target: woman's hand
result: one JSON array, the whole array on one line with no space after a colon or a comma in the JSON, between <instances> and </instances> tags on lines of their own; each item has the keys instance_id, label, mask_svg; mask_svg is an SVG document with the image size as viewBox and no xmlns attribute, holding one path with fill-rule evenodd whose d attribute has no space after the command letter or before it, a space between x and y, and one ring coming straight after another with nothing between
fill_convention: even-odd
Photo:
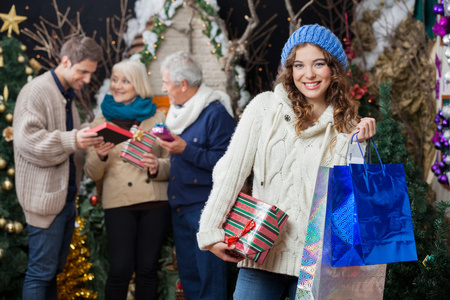
<instances>
[{"instance_id":1,"label":"woman's hand","mask_svg":"<svg viewBox=\"0 0 450 300\"><path fill-rule=\"evenodd\" d=\"M243 260L245 257L241 256L233 251L232 251L235 247L235 245L228 246L226 243L222 242L218 242L216 243L211 245L205 248L210 251L218 257L225 261L237 263Z\"/></svg>"},{"instance_id":2,"label":"woman's hand","mask_svg":"<svg viewBox=\"0 0 450 300\"><path fill-rule=\"evenodd\" d=\"M158 159L154 154L150 153L145 153L143 154L144 158L140 160L143 162L144 166L149 168L149 171L151 175L155 175L158 171L159 165Z\"/></svg>"},{"instance_id":3,"label":"woman's hand","mask_svg":"<svg viewBox=\"0 0 450 300\"><path fill-rule=\"evenodd\" d=\"M374 118L366 117L367 118L362 118L358 124L357 125L355 130L346 137L350 139L356 133L358 133L357 136L359 142L363 142L368 139L374 136L376 132L376 121Z\"/></svg>"},{"instance_id":4,"label":"woman's hand","mask_svg":"<svg viewBox=\"0 0 450 300\"><path fill-rule=\"evenodd\" d=\"M94 148L98 155L101 160L105 160L104 159L111 150L114 149L115 146L116 145L110 142L102 142L102 143L95 145Z\"/></svg>"}]
</instances>

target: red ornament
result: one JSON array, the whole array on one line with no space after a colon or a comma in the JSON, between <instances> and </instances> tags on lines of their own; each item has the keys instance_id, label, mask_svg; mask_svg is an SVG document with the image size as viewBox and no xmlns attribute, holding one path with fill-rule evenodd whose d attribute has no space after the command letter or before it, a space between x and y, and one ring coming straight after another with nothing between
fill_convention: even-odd
<instances>
[{"instance_id":1,"label":"red ornament","mask_svg":"<svg viewBox=\"0 0 450 300\"><path fill-rule=\"evenodd\" d=\"M95 195L91 196L91 197L89 201L92 206L97 206L100 202L99 198Z\"/></svg>"}]
</instances>

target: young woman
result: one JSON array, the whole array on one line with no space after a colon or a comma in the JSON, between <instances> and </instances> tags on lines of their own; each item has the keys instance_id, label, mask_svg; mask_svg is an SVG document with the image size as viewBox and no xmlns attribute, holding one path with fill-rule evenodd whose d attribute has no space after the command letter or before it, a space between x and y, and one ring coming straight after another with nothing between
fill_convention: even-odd
<instances>
[{"instance_id":1,"label":"young woman","mask_svg":"<svg viewBox=\"0 0 450 300\"><path fill-rule=\"evenodd\" d=\"M105 211L105 221L109 252L110 267L106 284L105 299L126 299L130 280L134 271L136 276L135 299L157 299L158 278L157 274L160 249L165 237L170 218L170 212L167 195L167 183L170 165L168 152L155 143L151 152L142 160L145 168L141 169L129 163L124 163L119 156L123 144L103 143L89 149L84 169L87 175L94 180L103 180L102 205ZM106 95L101 105L102 113L95 118L91 126L94 127L107 121L128 130L135 124L149 132L156 123L164 122L165 114L157 110L151 99L153 95L145 66L141 62L131 61L123 61L113 66L110 87L111 94Z\"/></svg>"},{"instance_id":2,"label":"young woman","mask_svg":"<svg viewBox=\"0 0 450 300\"><path fill-rule=\"evenodd\" d=\"M278 83L273 92L265 92L254 98L246 108L225 154L215 167L213 174L213 188L201 217L197 238L200 249L209 250L225 261L239 262L240 271L234 295L235 299L283 299L287 296L294 300L309 216L319 166L346 165L347 150L353 133L359 132L358 139L363 141L375 135L375 119L369 118L357 119L358 102L349 99L349 86L345 72L346 56L339 39L329 30L316 24L303 26L293 33L284 46L281 62L282 69L277 79ZM253 170L253 189L252 196L280 208L289 215L287 222L264 263L260 265L248 259L237 258L227 253L235 247L223 243L224 235L223 224L245 180Z\"/></svg>"}]
</instances>

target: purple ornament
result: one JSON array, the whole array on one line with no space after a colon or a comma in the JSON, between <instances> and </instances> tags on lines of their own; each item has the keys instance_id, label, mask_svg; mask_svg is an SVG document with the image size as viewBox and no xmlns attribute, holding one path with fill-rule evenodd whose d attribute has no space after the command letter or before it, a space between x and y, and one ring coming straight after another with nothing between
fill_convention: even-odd
<instances>
[{"instance_id":1,"label":"purple ornament","mask_svg":"<svg viewBox=\"0 0 450 300\"><path fill-rule=\"evenodd\" d=\"M434 120L434 121L436 124L440 123L440 117L438 116L436 116Z\"/></svg>"},{"instance_id":2,"label":"purple ornament","mask_svg":"<svg viewBox=\"0 0 450 300\"><path fill-rule=\"evenodd\" d=\"M437 150L440 150L441 148L441 144L438 140L438 142L435 142L434 145Z\"/></svg>"},{"instance_id":3,"label":"purple ornament","mask_svg":"<svg viewBox=\"0 0 450 300\"><path fill-rule=\"evenodd\" d=\"M443 144L443 148L448 148L449 147L449 143L446 139Z\"/></svg>"},{"instance_id":4,"label":"purple ornament","mask_svg":"<svg viewBox=\"0 0 450 300\"><path fill-rule=\"evenodd\" d=\"M436 172L439 168L437 162L435 162L435 163L431 168L432 171L435 175L436 173Z\"/></svg>"},{"instance_id":5,"label":"purple ornament","mask_svg":"<svg viewBox=\"0 0 450 300\"><path fill-rule=\"evenodd\" d=\"M437 168L434 173L437 177L438 176L442 174L442 170L438 168Z\"/></svg>"},{"instance_id":6,"label":"purple ornament","mask_svg":"<svg viewBox=\"0 0 450 300\"><path fill-rule=\"evenodd\" d=\"M443 128L442 124L438 124L436 127L438 132L442 132Z\"/></svg>"},{"instance_id":7,"label":"purple ornament","mask_svg":"<svg viewBox=\"0 0 450 300\"><path fill-rule=\"evenodd\" d=\"M446 166L444 162L442 161L440 161L438 165L441 170L443 171L444 170Z\"/></svg>"},{"instance_id":8,"label":"purple ornament","mask_svg":"<svg viewBox=\"0 0 450 300\"><path fill-rule=\"evenodd\" d=\"M436 53L435 60L435 65L437 69L439 77L440 79L441 75L441 60L440 60L438 55ZM450 36L446 35L446 39ZM449 41L450 43L450 40Z\"/></svg>"},{"instance_id":9,"label":"purple ornament","mask_svg":"<svg viewBox=\"0 0 450 300\"><path fill-rule=\"evenodd\" d=\"M447 176L444 174L442 174L438 176L438 182L440 182L442 184L447 185L449 184Z\"/></svg>"},{"instance_id":10,"label":"purple ornament","mask_svg":"<svg viewBox=\"0 0 450 300\"><path fill-rule=\"evenodd\" d=\"M446 164L446 165L450 165L450 156L445 156L445 158L443 158L443 159Z\"/></svg>"},{"instance_id":11,"label":"purple ornament","mask_svg":"<svg viewBox=\"0 0 450 300\"><path fill-rule=\"evenodd\" d=\"M439 132L436 131L434 137L433 135L432 142L433 144L439 141Z\"/></svg>"},{"instance_id":12,"label":"purple ornament","mask_svg":"<svg viewBox=\"0 0 450 300\"><path fill-rule=\"evenodd\" d=\"M449 23L449 18L444 16L441 16L438 23L439 23L439 24L442 28L446 29Z\"/></svg>"},{"instance_id":13,"label":"purple ornament","mask_svg":"<svg viewBox=\"0 0 450 300\"><path fill-rule=\"evenodd\" d=\"M444 10L443 5L441 4L435 4L433 7L433 12L436 14L443 14Z\"/></svg>"},{"instance_id":14,"label":"purple ornament","mask_svg":"<svg viewBox=\"0 0 450 300\"><path fill-rule=\"evenodd\" d=\"M443 118L443 111L441 110L440 109L437 115L438 116L441 118Z\"/></svg>"},{"instance_id":15,"label":"purple ornament","mask_svg":"<svg viewBox=\"0 0 450 300\"><path fill-rule=\"evenodd\" d=\"M436 99L439 99L440 95L439 97L440 94L439 92L440 90L440 86L439 88L440 83L439 78L436 82L435 89L436 95Z\"/></svg>"}]
</instances>

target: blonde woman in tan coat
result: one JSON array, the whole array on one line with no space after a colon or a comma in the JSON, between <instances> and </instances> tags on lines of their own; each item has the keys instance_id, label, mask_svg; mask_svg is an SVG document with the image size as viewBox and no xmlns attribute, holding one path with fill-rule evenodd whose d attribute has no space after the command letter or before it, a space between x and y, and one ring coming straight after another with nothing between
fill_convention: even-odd
<instances>
[{"instance_id":1,"label":"blonde woman in tan coat","mask_svg":"<svg viewBox=\"0 0 450 300\"><path fill-rule=\"evenodd\" d=\"M115 299L126 300L129 282L133 273L136 272L136 284L135 299L156 299L158 283L157 272L159 252L165 237L170 218L170 210L168 205L167 188L170 162L168 152L155 143L151 153L147 154L142 161L145 167L141 169L129 163L125 163L119 156L123 144L103 143L89 149L84 168L87 175L94 180L103 180L102 205L105 211L105 220L109 252L110 267L105 289L105 299L113 300ZM106 95L101 105L102 113L94 118L91 128L107 121L128 131L134 124L149 132L157 123L165 122L165 114L157 110L151 99L153 95L145 66L140 62L125 60L113 66L110 87L111 94Z\"/></svg>"}]
</instances>

